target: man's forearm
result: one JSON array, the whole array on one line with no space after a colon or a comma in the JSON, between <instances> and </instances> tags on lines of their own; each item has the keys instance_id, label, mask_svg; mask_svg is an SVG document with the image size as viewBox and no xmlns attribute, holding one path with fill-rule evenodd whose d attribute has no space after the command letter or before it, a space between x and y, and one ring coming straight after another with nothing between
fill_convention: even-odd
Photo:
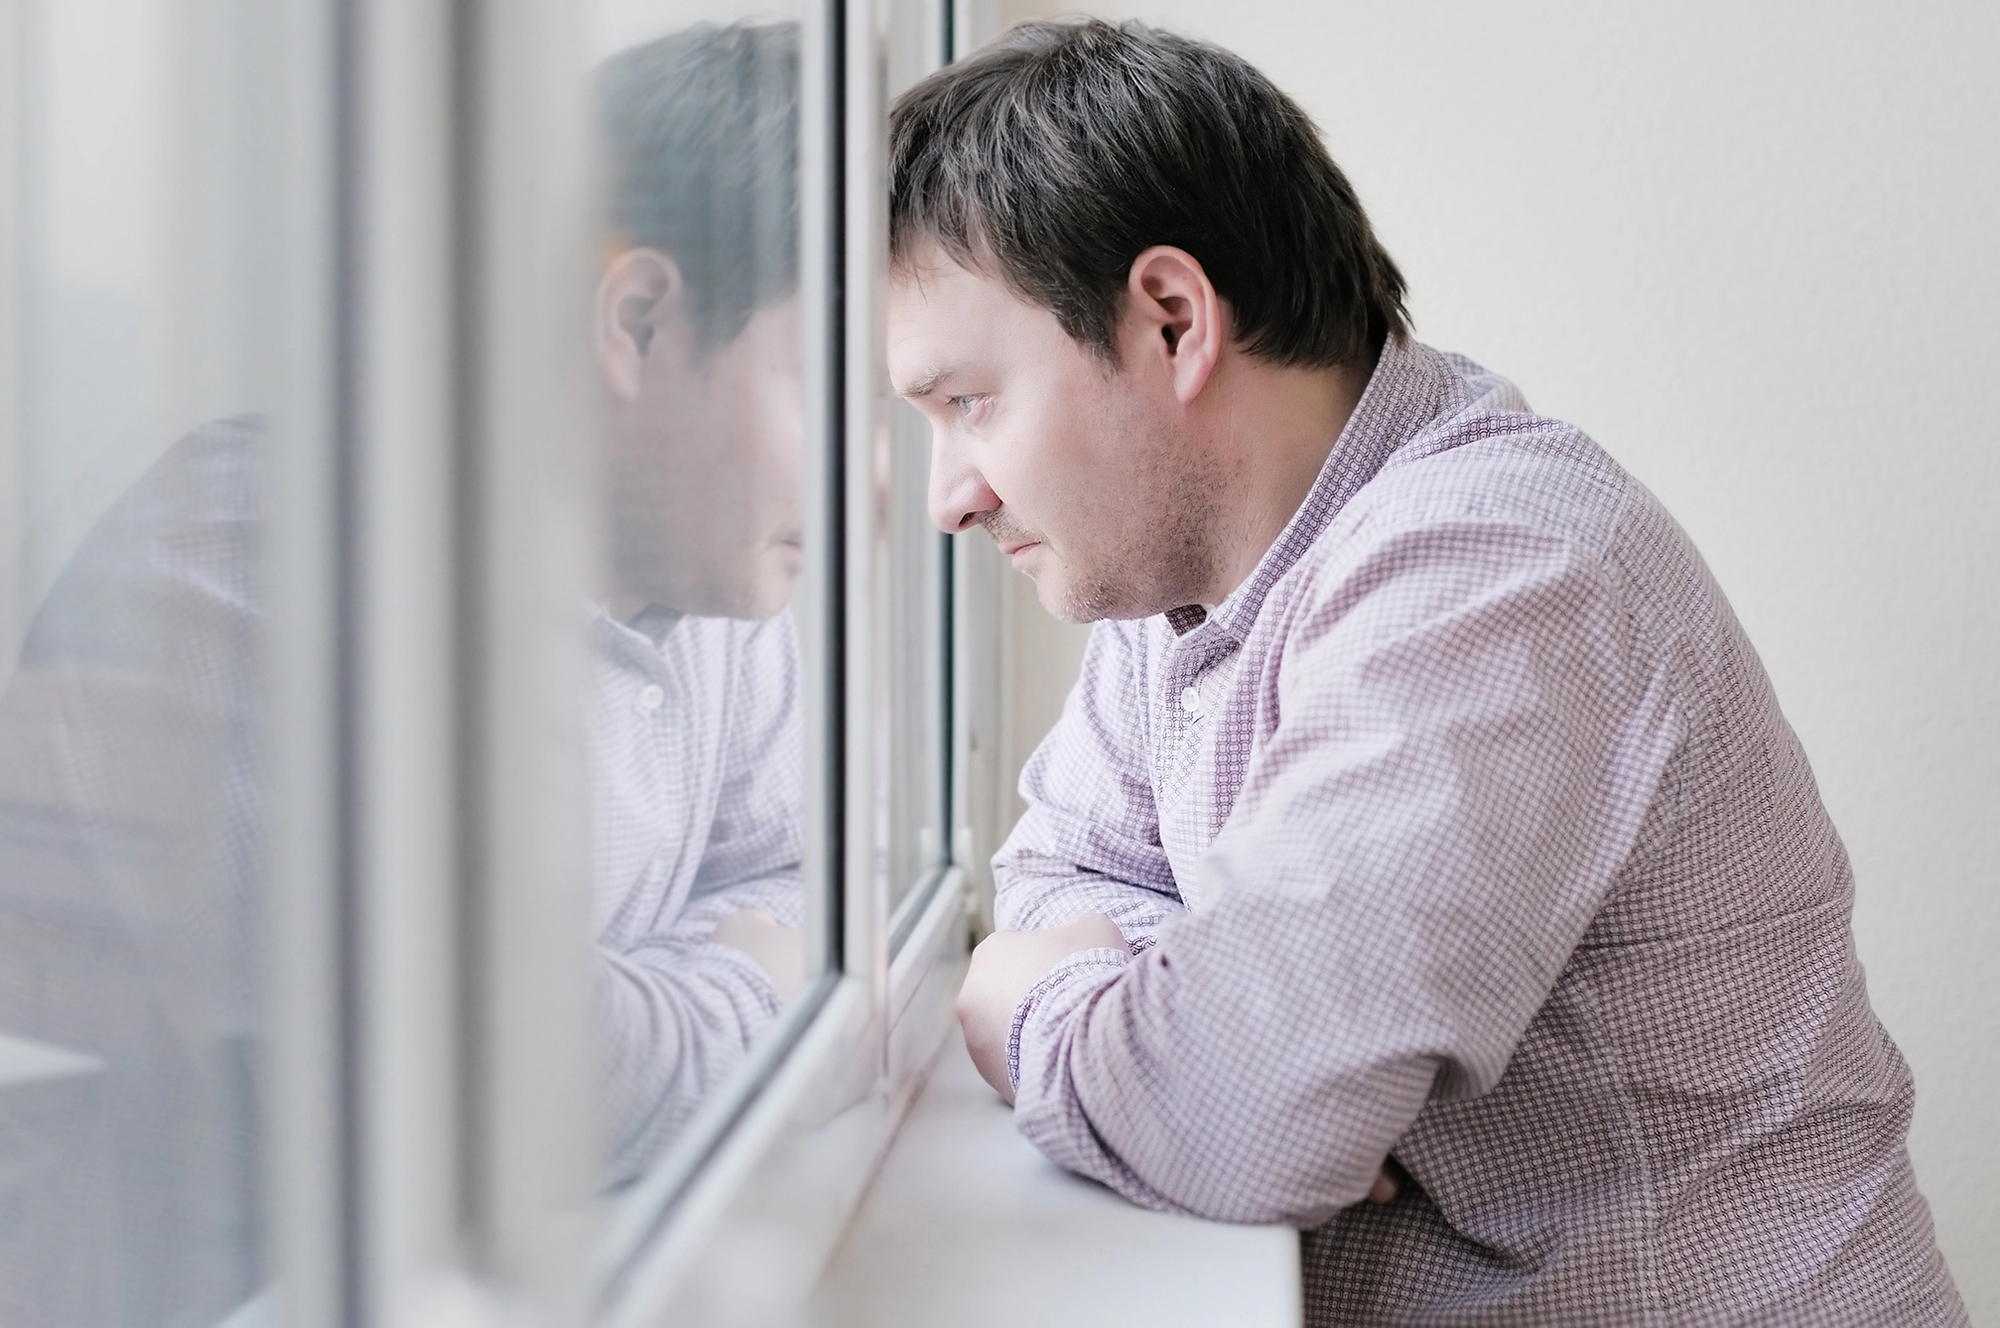
<instances>
[{"instance_id":1,"label":"man's forearm","mask_svg":"<svg viewBox=\"0 0 2000 1328\"><path fill-rule=\"evenodd\" d=\"M1015 1095L1007 1063L1007 1048L1015 1013L1020 1003L1048 972L1071 955L1103 949L1128 954L1125 938L1110 918L1098 913L1083 913L1062 926L1047 929L998 931L987 937L976 949L959 997L958 1010L970 1054L982 1075L1010 1104Z\"/></svg>"}]
</instances>

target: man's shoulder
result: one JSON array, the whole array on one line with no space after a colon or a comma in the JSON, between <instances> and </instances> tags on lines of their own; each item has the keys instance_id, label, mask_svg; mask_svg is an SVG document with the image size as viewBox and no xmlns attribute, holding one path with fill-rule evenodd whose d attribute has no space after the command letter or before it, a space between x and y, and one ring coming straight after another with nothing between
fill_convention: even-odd
<instances>
[{"instance_id":1,"label":"man's shoulder","mask_svg":"<svg viewBox=\"0 0 2000 1328\"><path fill-rule=\"evenodd\" d=\"M1275 590L1265 608L1277 610L1274 627L1315 615L1314 604L1350 602L1357 578L1371 586L1395 578L1423 583L1426 603L1477 570L1479 581L1506 572L1510 560L1522 576L1558 577L1620 598L1629 544L1658 553L1681 536L1651 495L1576 424L1532 410L1511 383L1461 358L1420 348L1445 381L1430 417L1408 434L1334 515Z\"/></svg>"},{"instance_id":2,"label":"man's shoulder","mask_svg":"<svg viewBox=\"0 0 2000 1328\"><path fill-rule=\"evenodd\" d=\"M1632 487L1632 478L1602 447L1573 423L1531 410L1503 379L1467 374L1441 412L1392 453L1375 477L1358 491L1341 515L1349 525L1481 518L1576 533L1607 530Z\"/></svg>"},{"instance_id":3,"label":"man's shoulder","mask_svg":"<svg viewBox=\"0 0 2000 1328\"><path fill-rule=\"evenodd\" d=\"M217 650L249 667L249 627L259 609L258 560L262 537L261 480L265 426L259 417L243 416L203 424L173 443L110 505L68 559L38 610L22 648L23 662L40 667L99 667L151 673L177 656L167 643L180 642L179 658L192 651L206 660Z\"/></svg>"},{"instance_id":4,"label":"man's shoulder","mask_svg":"<svg viewBox=\"0 0 2000 1328\"><path fill-rule=\"evenodd\" d=\"M1458 414L1423 430L1396 452L1327 525L1293 570L1294 593L1363 565L1381 566L1380 551L1395 548L1394 565L1410 571L1461 556L1473 541L1513 547L1559 546L1580 566L1600 563L1608 557L1618 525L1637 483L1601 448L1570 423L1522 411L1482 410ZM1523 538L1495 540L1501 533Z\"/></svg>"}]
</instances>

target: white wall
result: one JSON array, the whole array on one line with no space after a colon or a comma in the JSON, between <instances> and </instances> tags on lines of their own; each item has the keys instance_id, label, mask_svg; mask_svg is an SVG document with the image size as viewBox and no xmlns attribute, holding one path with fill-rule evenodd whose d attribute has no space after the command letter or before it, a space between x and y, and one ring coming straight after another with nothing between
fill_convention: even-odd
<instances>
[{"instance_id":1,"label":"white wall","mask_svg":"<svg viewBox=\"0 0 2000 1328\"><path fill-rule=\"evenodd\" d=\"M1536 407L1581 423L1664 499L1700 545L1760 648L1852 854L1859 882L1855 926L1875 1005L1916 1070L1919 1108L1911 1146L1947 1252L1977 1322L2000 1323L2000 1002L2000 728L2000 516L2000 54L2000 7L1968 0L1896 5L1563 2L1330 4L1290 0L1105 0L1105 17L1140 16L1225 42L1260 66L1313 112L1411 283L1420 336L1514 376Z\"/></svg>"}]
</instances>

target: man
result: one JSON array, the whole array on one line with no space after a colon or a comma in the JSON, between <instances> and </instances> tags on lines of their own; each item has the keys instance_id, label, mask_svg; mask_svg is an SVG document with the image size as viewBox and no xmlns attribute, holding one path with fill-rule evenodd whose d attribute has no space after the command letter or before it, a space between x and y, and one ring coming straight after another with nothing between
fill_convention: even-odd
<instances>
[{"instance_id":1,"label":"man","mask_svg":"<svg viewBox=\"0 0 2000 1328\"><path fill-rule=\"evenodd\" d=\"M959 1004L972 1056L1046 1154L1150 1207L1301 1226L1309 1322L1965 1322L1905 1155L1912 1080L1868 1006L1849 931L1852 879L1805 762L1748 642L1687 539L1647 492L1573 427L1533 414L1506 381L1409 338L1400 277L1302 111L1228 53L1141 26L1032 24L909 92L892 115L890 373L934 426L932 514L947 531L983 525L1057 615L1097 622L1077 688L1021 780L1029 809L995 860L999 931L976 952ZM1387 1158L1395 1197L1362 1205Z\"/></svg>"},{"instance_id":2,"label":"man","mask_svg":"<svg viewBox=\"0 0 2000 1328\"><path fill-rule=\"evenodd\" d=\"M94 527L39 608L0 710L0 1054L0 1133L14 1142L0 1200L23 1220L0 1223L0 1321L10 1325L220 1321L265 1284L262 1175L267 850L261 658L265 648L263 462L270 435L259 419L211 422L173 445ZM603 394L612 596L597 620L590 726L596 861L576 868L592 903L606 1044L610 1180L640 1173L730 1073L801 980L799 678L787 604L799 571L801 413L796 223L797 34L794 26L696 28L614 57L595 84L614 188L593 329Z\"/></svg>"}]
</instances>

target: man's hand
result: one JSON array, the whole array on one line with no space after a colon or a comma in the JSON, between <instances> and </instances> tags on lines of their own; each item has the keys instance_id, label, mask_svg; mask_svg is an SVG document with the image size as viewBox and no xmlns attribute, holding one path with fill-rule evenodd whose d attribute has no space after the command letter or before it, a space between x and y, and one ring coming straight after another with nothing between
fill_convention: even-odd
<instances>
[{"instance_id":1,"label":"man's hand","mask_svg":"<svg viewBox=\"0 0 2000 1328\"><path fill-rule=\"evenodd\" d=\"M956 1005L970 1055L982 1076L1011 1105L1015 1093L1007 1075L1006 1050L1014 1011L1026 994L1061 960L1080 951L1103 947L1126 951L1126 943L1115 923L1101 913L1085 913L1059 927L1032 931L993 932L975 950Z\"/></svg>"},{"instance_id":2,"label":"man's hand","mask_svg":"<svg viewBox=\"0 0 2000 1328\"><path fill-rule=\"evenodd\" d=\"M711 942L738 950L760 968L772 982L782 1003L788 1003L805 982L805 956L801 929L779 923L770 913L757 909L749 909L728 914L718 923L710 937Z\"/></svg>"},{"instance_id":3,"label":"man's hand","mask_svg":"<svg viewBox=\"0 0 2000 1328\"><path fill-rule=\"evenodd\" d=\"M1020 1001L1058 962L1072 954L1095 948L1127 949L1122 933L1106 915L1088 912L1061 926L1047 930L994 932L976 947L956 1007L971 1058L983 1077L1011 1106L1015 1095L1007 1074L1006 1051L1014 1013ZM1389 1203L1398 1193L1398 1183L1386 1159L1367 1196L1372 1203Z\"/></svg>"}]
</instances>

